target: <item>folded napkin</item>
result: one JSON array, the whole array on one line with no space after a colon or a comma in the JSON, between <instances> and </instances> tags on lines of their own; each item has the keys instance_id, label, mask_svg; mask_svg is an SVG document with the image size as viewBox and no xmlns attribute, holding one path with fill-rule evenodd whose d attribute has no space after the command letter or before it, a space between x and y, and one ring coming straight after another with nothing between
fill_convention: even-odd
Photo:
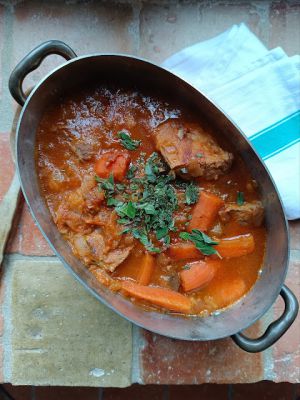
<instances>
[{"instance_id":1,"label":"folded napkin","mask_svg":"<svg viewBox=\"0 0 300 400\"><path fill-rule=\"evenodd\" d=\"M234 26L225 32L214 38L186 48L167 59L162 65L197 88L213 101L234 121L250 140L264 161L272 176L280 193L288 220L300 218L300 56L288 57L280 47L269 51L249 29L243 23Z\"/></svg>"}]
</instances>

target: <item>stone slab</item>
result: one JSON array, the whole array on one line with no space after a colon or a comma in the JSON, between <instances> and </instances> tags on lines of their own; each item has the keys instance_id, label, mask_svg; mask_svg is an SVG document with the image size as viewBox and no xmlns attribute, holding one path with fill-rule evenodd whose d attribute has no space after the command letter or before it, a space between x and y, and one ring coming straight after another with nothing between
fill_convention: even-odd
<instances>
[{"instance_id":1,"label":"stone slab","mask_svg":"<svg viewBox=\"0 0 300 400\"><path fill-rule=\"evenodd\" d=\"M11 354L6 357L11 362L10 383L17 385L25 384L30 385L108 386L123 387L131 385L132 331L132 325L101 304L78 283L64 268L61 263L55 260L32 260L17 260L10 262L8 266L11 276L11 322L7 324L11 327L11 331L6 333L10 336Z\"/></svg>"}]
</instances>

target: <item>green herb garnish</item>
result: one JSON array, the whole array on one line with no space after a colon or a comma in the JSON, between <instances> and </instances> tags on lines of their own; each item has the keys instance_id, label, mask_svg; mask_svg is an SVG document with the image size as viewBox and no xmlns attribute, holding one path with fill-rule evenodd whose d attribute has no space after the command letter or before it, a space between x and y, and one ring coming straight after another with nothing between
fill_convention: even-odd
<instances>
[{"instance_id":1,"label":"green herb garnish","mask_svg":"<svg viewBox=\"0 0 300 400\"><path fill-rule=\"evenodd\" d=\"M122 146L129 150L136 150L139 146L141 142L140 140L135 140L130 137L129 134L124 131L119 131L118 134L118 138L120 139Z\"/></svg>"},{"instance_id":2,"label":"green herb garnish","mask_svg":"<svg viewBox=\"0 0 300 400\"><path fill-rule=\"evenodd\" d=\"M183 266L182 269L184 270L188 270L192 267L191 266L187 264Z\"/></svg>"},{"instance_id":3,"label":"green herb garnish","mask_svg":"<svg viewBox=\"0 0 300 400\"><path fill-rule=\"evenodd\" d=\"M129 180L133 178L134 178L135 173L137 169L137 167L133 164L131 164L129 168L126 176L128 180L129 178Z\"/></svg>"},{"instance_id":4,"label":"green herb garnish","mask_svg":"<svg viewBox=\"0 0 300 400\"><path fill-rule=\"evenodd\" d=\"M194 183L190 183L186 188L185 192L185 196L186 200L185 199L186 204L190 205L195 203L198 201L199 193L199 188Z\"/></svg>"},{"instance_id":5,"label":"green herb garnish","mask_svg":"<svg viewBox=\"0 0 300 400\"><path fill-rule=\"evenodd\" d=\"M192 233L184 232L180 232L179 237L185 240L187 240L192 241L195 245L197 249L205 255L211 255L216 254L220 257L219 253L218 252L213 246L218 244L218 242L217 242L204 233L199 230L193 228Z\"/></svg>"},{"instance_id":6,"label":"green herb garnish","mask_svg":"<svg viewBox=\"0 0 300 400\"><path fill-rule=\"evenodd\" d=\"M244 204L244 194L243 192L239 192L238 190L237 194L237 198L236 203L240 206Z\"/></svg>"},{"instance_id":7,"label":"green herb garnish","mask_svg":"<svg viewBox=\"0 0 300 400\"><path fill-rule=\"evenodd\" d=\"M133 229L131 232L133 236L141 242L149 252L154 252L159 253L160 251L160 249L153 246L153 243L149 239L146 231L144 230L146 229Z\"/></svg>"},{"instance_id":8,"label":"green herb garnish","mask_svg":"<svg viewBox=\"0 0 300 400\"><path fill-rule=\"evenodd\" d=\"M124 203L120 202L116 207L115 210L120 217L127 217L131 219L134 219L136 215L136 209L135 204L130 201L128 203Z\"/></svg>"},{"instance_id":9,"label":"green herb garnish","mask_svg":"<svg viewBox=\"0 0 300 400\"><path fill-rule=\"evenodd\" d=\"M104 190L106 198L108 198L112 196L115 190L115 186L114 179L113 175L111 174L109 178L105 179L104 178L100 178L97 176L95 176L95 180L99 183L99 188L103 190Z\"/></svg>"}]
</instances>

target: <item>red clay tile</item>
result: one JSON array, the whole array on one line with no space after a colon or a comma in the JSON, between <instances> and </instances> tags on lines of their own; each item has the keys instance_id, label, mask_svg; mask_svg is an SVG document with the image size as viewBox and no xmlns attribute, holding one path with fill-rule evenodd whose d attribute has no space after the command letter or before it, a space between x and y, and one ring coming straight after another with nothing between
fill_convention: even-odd
<instances>
[{"instance_id":1,"label":"red clay tile","mask_svg":"<svg viewBox=\"0 0 300 400\"><path fill-rule=\"evenodd\" d=\"M14 386L10 384L3 384L3 387L8 394L15 400L30 400L32 399L31 395L32 391L32 387L30 386ZM3 400L5 400L8 398L3 396ZM2 397L0 397L1 398L2 400Z\"/></svg>"},{"instance_id":2,"label":"red clay tile","mask_svg":"<svg viewBox=\"0 0 300 400\"><path fill-rule=\"evenodd\" d=\"M169 400L180 400L184 399L193 400L199 400L203 399L204 400L208 399L215 400L213 399L220 400L228 400L228 385L206 384L200 385L185 385L169 386Z\"/></svg>"},{"instance_id":3,"label":"red clay tile","mask_svg":"<svg viewBox=\"0 0 300 400\"><path fill-rule=\"evenodd\" d=\"M253 384L244 384L240 385L238 384L232 386L232 400L251 400L255 399L260 400L294 400L294 394L295 390L294 385L287 383L275 383L267 381L264 381Z\"/></svg>"},{"instance_id":4,"label":"red clay tile","mask_svg":"<svg viewBox=\"0 0 300 400\"><path fill-rule=\"evenodd\" d=\"M294 385L295 387L295 400L300 400L300 384L296 384Z\"/></svg>"},{"instance_id":5,"label":"red clay tile","mask_svg":"<svg viewBox=\"0 0 300 400\"><path fill-rule=\"evenodd\" d=\"M163 396L165 389L163 386L145 385L139 385L135 384L129 387L121 389L113 388L105 388L103 394L103 400L163 400Z\"/></svg>"},{"instance_id":6,"label":"red clay tile","mask_svg":"<svg viewBox=\"0 0 300 400\"><path fill-rule=\"evenodd\" d=\"M53 253L35 224L30 214L27 206L21 200L20 209L17 213L15 220L15 229L12 229L11 236L6 251L9 253L21 253L25 255L40 255L44 256L53 255ZM9 187L14 174L14 165L11 154L10 137L9 133L0 133L0 157L1 167L0 190L0 203Z\"/></svg>"},{"instance_id":7,"label":"red clay tile","mask_svg":"<svg viewBox=\"0 0 300 400\"><path fill-rule=\"evenodd\" d=\"M4 380L3 366L4 356L4 350L3 345L4 344L0 343L0 382L1 384Z\"/></svg>"},{"instance_id":8,"label":"red clay tile","mask_svg":"<svg viewBox=\"0 0 300 400\"><path fill-rule=\"evenodd\" d=\"M241 1L221 2L180 2L175 2L151 2L144 2L140 15L140 55L153 60L156 62L161 62L175 52L180 50L197 42L209 39L221 33L235 24L243 21L263 40L268 39L269 26L266 22L264 13L268 11L268 2L265 2L264 7L260 8L250 2Z\"/></svg>"},{"instance_id":9,"label":"red clay tile","mask_svg":"<svg viewBox=\"0 0 300 400\"><path fill-rule=\"evenodd\" d=\"M35 387L35 400L99 400L99 388L77 387L54 387L46 386L44 387Z\"/></svg>"},{"instance_id":10,"label":"red clay tile","mask_svg":"<svg viewBox=\"0 0 300 400\"><path fill-rule=\"evenodd\" d=\"M300 220L296 220L294 221L289 221L290 240L290 248L293 250L300 250Z\"/></svg>"},{"instance_id":11,"label":"red clay tile","mask_svg":"<svg viewBox=\"0 0 300 400\"><path fill-rule=\"evenodd\" d=\"M49 256L53 255L53 253L46 241L37 227L30 213L26 204L22 201L20 208L15 218L16 222L16 227L12 230L10 238L7 247L7 253L18 253L26 255L41 256Z\"/></svg>"},{"instance_id":12,"label":"red clay tile","mask_svg":"<svg viewBox=\"0 0 300 400\"><path fill-rule=\"evenodd\" d=\"M0 54L2 54L2 50L4 46L4 40L5 42L3 30L4 22L4 8L1 4L0 6ZM1 73L1 69L2 65L0 65L0 97L1 99L2 91L2 77L3 73Z\"/></svg>"},{"instance_id":13,"label":"red clay tile","mask_svg":"<svg viewBox=\"0 0 300 400\"><path fill-rule=\"evenodd\" d=\"M0 190L0 201L2 200L9 187L14 174L14 165L12 159L10 147L10 135L7 133L0 133L0 157L1 167Z\"/></svg>"},{"instance_id":14,"label":"red clay tile","mask_svg":"<svg viewBox=\"0 0 300 400\"><path fill-rule=\"evenodd\" d=\"M274 377L274 381L279 382L285 381L294 383L299 382L300 378L300 316L299 314L291 327L273 347ZM292 257L290 262L288 274L286 281L287 286L292 290L300 302L300 259L296 259ZM283 301L279 299L276 303L274 308L275 318L279 317L282 313L283 309Z\"/></svg>"},{"instance_id":15,"label":"red clay tile","mask_svg":"<svg viewBox=\"0 0 300 400\"><path fill-rule=\"evenodd\" d=\"M176 340L153 334L147 331L143 331L146 344L141 354L141 366L143 382L147 384L186 384L248 382L253 382L262 379L263 368L262 363L262 355L246 353L238 348L230 338L216 341L198 342L191 342ZM255 336L261 333L260 327L257 324L251 331L251 336Z\"/></svg>"},{"instance_id":16,"label":"red clay tile","mask_svg":"<svg viewBox=\"0 0 300 400\"><path fill-rule=\"evenodd\" d=\"M299 53L300 41L300 35L294 33L299 31L300 9L300 5L299 1L292 2L284 1L273 1L270 7L270 13L269 17L270 25L270 35L269 44L270 48L280 46L286 51L288 55L293 55Z\"/></svg>"},{"instance_id":17,"label":"red clay tile","mask_svg":"<svg viewBox=\"0 0 300 400\"><path fill-rule=\"evenodd\" d=\"M65 2L63 6L55 2L48 2L42 3L38 0L27 2L20 2L15 5L15 16L13 40L13 59L15 64L26 54L41 42L52 39L62 40L72 47L76 53L80 55L101 52L113 52L134 53L137 47L138 38L136 33L138 21L134 22L131 4L124 4L108 2ZM49 56L41 66L26 79L25 87L31 86L45 76L45 73L63 63L63 59L58 56Z\"/></svg>"}]
</instances>

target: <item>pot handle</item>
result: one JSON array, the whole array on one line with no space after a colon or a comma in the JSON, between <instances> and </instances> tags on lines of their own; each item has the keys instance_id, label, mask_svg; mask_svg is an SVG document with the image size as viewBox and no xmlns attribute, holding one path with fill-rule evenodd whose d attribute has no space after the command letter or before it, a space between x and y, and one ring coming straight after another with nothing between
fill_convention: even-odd
<instances>
[{"instance_id":1,"label":"pot handle","mask_svg":"<svg viewBox=\"0 0 300 400\"><path fill-rule=\"evenodd\" d=\"M234 342L242 349L248 352L254 353L264 351L275 343L288 329L294 321L298 313L299 305L297 299L291 290L287 286L283 285L280 294L283 299L285 304L285 308L283 314L276 320L269 325L265 332L261 337L255 339L247 338L244 334L240 333L235 334L231 336Z\"/></svg>"},{"instance_id":2,"label":"pot handle","mask_svg":"<svg viewBox=\"0 0 300 400\"><path fill-rule=\"evenodd\" d=\"M26 100L26 96L23 91L22 85L25 78L27 74L38 68L45 57L49 55L54 54L60 55L67 60L77 57L76 53L67 45L64 42L56 40L50 40L40 44L29 53L20 61L12 72L9 79L9 89L11 94L16 101L22 106L23 106Z\"/></svg>"}]
</instances>

